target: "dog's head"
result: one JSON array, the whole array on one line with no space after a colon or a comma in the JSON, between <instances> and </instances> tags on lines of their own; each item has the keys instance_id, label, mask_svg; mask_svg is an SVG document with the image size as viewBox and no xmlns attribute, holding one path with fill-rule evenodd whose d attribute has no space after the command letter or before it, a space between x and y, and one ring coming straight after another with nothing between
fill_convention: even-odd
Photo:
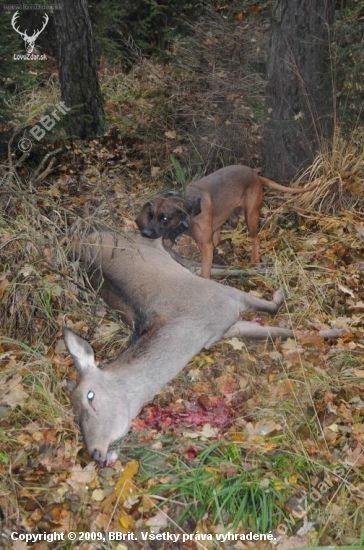
<instances>
[{"instance_id":1,"label":"dog's head","mask_svg":"<svg viewBox=\"0 0 364 550\"><path fill-rule=\"evenodd\" d=\"M195 207L192 214L192 205L177 194L173 192L169 192L162 195L157 195L150 201L143 206L136 220L137 225L143 236L151 239L155 239L162 237L174 242L177 237L188 229L190 216L197 212Z\"/></svg>"}]
</instances>

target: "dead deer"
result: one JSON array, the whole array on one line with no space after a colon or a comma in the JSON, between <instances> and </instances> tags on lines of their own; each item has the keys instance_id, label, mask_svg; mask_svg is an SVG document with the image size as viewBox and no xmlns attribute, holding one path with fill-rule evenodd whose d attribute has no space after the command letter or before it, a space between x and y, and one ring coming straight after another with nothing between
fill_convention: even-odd
<instances>
[{"instance_id":1,"label":"dead deer","mask_svg":"<svg viewBox=\"0 0 364 550\"><path fill-rule=\"evenodd\" d=\"M82 263L94 288L100 290L100 295L108 305L119 311L124 319L135 328L130 346L109 363L98 369L91 345L65 327L63 333L66 346L73 358L79 378L71 392L71 399L89 454L102 465L109 464L118 456L110 448L111 444L125 435L143 406L155 396L203 348L208 348L221 339L236 336L249 339L286 338L293 336L293 332L286 328L262 326L257 323L239 320L246 311L253 310L276 314L286 297L282 290L275 291L272 302L260 299L237 289L211 280L198 277L174 261L164 248L161 239L153 241L134 234L128 236L101 231L93 233L73 244L73 253ZM325 338L336 337L346 331L342 329L333 329L319 333Z\"/></svg>"}]
</instances>

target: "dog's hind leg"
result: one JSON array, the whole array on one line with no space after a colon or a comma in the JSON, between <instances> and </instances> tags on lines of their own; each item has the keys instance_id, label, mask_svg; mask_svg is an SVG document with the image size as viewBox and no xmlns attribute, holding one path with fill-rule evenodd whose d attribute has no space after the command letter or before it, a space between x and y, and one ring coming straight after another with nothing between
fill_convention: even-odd
<instances>
[{"instance_id":1,"label":"dog's hind leg","mask_svg":"<svg viewBox=\"0 0 364 550\"><path fill-rule=\"evenodd\" d=\"M260 246L259 229L260 213L263 200L263 191L261 185L257 185L250 189L249 190L244 198L244 215L249 234L252 239L252 249L250 261L252 264L259 263L260 259Z\"/></svg>"},{"instance_id":2,"label":"dog's hind leg","mask_svg":"<svg viewBox=\"0 0 364 550\"><path fill-rule=\"evenodd\" d=\"M260 248L259 225L259 217L260 211L254 210L250 211L246 211L245 216L247 226L249 234L252 239L252 249L250 261L252 265L253 264L259 263L260 259Z\"/></svg>"}]
</instances>

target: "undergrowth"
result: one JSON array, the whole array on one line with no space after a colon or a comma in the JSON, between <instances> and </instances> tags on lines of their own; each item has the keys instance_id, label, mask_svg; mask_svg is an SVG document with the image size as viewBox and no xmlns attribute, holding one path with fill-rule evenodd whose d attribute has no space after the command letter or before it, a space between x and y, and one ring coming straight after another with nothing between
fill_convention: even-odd
<instances>
[{"instance_id":1,"label":"undergrowth","mask_svg":"<svg viewBox=\"0 0 364 550\"><path fill-rule=\"evenodd\" d=\"M318 212L330 215L337 215L341 212L347 210L355 211L359 214L363 213L362 197L364 190L363 180L364 176L364 152L362 147L354 141L343 140L339 135L335 134L333 142L329 146L325 146L313 163L302 175L300 179L304 181L309 181L314 185L314 189L298 197L296 201L297 206L305 212Z\"/></svg>"},{"instance_id":2,"label":"undergrowth","mask_svg":"<svg viewBox=\"0 0 364 550\"><path fill-rule=\"evenodd\" d=\"M229 283L268 297L280 285L288 291L287 303L274 322L311 332L337 323L350 327L353 335L331 346L314 337L297 334L297 341L234 347L224 342L197 358L155 402L164 405L187 401L220 389L216 380L227 374L237 387L226 396L235 414L232 425L203 439L200 428L170 428L168 436L156 429L134 429L121 445L121 459L116 470L101 475L84 450L67 398L66 380L74 376L71 362L60 339L64 323L91 341L99 358L112 357L128 342L129 330L101 303L78 267L67 255L75 221L92 227L100 222L111 229L132 228L138 206L168 183L180 190L193 178L224 164L247 161L258 166L257 148L264 83L261 52L254 41L255 33L240 27L229 36L233 20L212 14L207 33L205 20L191 29L191 41L176 43L172 56L181 61L166 67L141 58L127 75L116 69L101 76L108 119L113 126L106 137L87 144L73 143L42 184L35 187L21 163L0 185L0 360L3 395L0 464L0 501L7 530L20 523L39 531L65 525L105 528L101 505L93 497L93 491L102 489L109 496L124 467L133 456L139 463L136 499L147 494L152 505L136 500L124 508L142 522L161 509L171 525L189 532L237 529L267 531L287 523L287 536L294 536L311 523L311 539L324 544L357 544L363 521L363 475L353 456L362 437L362 306L359 298L362 288L363 150L336 137L333 149L320 155L305 177L315 184L315 190L289 201L266 200L262 213L262 265L251 274ZM59 97L58 85L53 78L39 91L12 98L11 108L19 110L16 125L32 125ZM228 263L244 267L252 244L243 223L235 230L226 229L218 252ZM304 496L311 506L313 489L328 476L334 486L302 517L288 518ZM277 219L287 211L301 214L291 225L281 225ZM242 66L236 36L244 42L249 65ZM345 476L329 473L347 456ZM45 154L51 144L46 137L34 156ZM109 511L106 526L123 506ZM119 518L111 527L118 531ZM84 483L90 472L96 476Z\"/></svg>"}]
</instances>

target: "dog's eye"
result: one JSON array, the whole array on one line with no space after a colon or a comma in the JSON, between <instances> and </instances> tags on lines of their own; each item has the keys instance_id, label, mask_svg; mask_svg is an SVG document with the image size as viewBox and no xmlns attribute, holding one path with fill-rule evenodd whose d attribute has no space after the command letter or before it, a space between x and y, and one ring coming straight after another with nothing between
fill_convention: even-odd
<instances>
[{"instance_id":1,"label":"dog's eye","mask_svg":"<svg viewBox=\"0 0 364 550\"><path fill-rule=\"evenodd\" d=\"M165 215L162 215L160 219L161 223L164 224L168 223L169 222L169 218Z\"/></svg>"},{"instance_id":2,"label":"dog's eye","mask_svg":"<svg viewBox=\"0 0 364 550\"><path fill-rule=\"evenodd\" d=\"M151 221L152 220L154 216L153 217L153 212L151 208L149 208L147 212L148 220L149 221Z\"/></svg>"}]
</instances>

